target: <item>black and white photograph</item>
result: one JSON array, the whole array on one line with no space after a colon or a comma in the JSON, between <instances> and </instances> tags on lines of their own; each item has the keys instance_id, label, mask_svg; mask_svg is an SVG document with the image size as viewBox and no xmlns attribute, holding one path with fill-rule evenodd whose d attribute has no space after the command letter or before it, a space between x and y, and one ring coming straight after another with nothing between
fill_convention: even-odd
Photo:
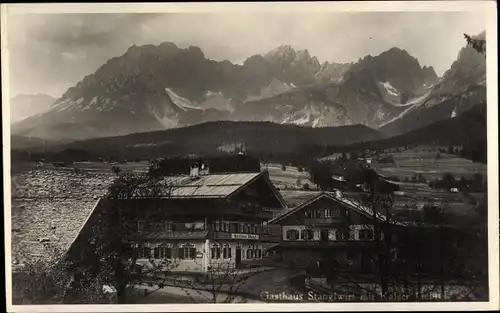
<instances>
[{"instance_id":1,"label":"black and white photograph","mask_svg":"<svg viewBox=\"0 0 500 313\"><path fill-rule=\"evenodd\" d=\"M51 4L2 4L2 96L5 254L8 312L121 312L277 310L382 310L463 309L469 308L499 309L498 105L496 3L492 1L410 1L303 3Z\"/></svg>"}]
</instances>

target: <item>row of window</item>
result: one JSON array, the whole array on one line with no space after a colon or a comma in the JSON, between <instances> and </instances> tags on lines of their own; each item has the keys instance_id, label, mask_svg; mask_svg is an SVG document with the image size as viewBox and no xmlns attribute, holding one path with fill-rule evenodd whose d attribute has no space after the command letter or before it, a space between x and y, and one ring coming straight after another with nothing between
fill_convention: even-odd
<instances>
[{"instance_id":1,"label":"row of window","mask_svg":"<svg viewBox=\"0 0 500 313\"><path fill-rule=\"evenodd\" d=\"M138 231L162 231L185 230L205 230L205 222L180 223L168 222L169 221L161 222L149 222L140 221L138 224ZM259 224L254 224L244 223L225 221L214 221L212 224L212 229L216 231L239 233L264 234L268 233L267 227Z\"/></svg>"},{"instance_id":2,"label":"row of window","mask_svg":"<svg viewBox=\"0 0 500 313\"><path fill-rule=\"evenodd\" d=\"M314 230L310 229L306 229L299 231L294 229L286 230L285 238L292 241L297 240L315 240L314 235ZM358 236L359 240L369 240L373 239L373 232L367 228L358 230ZM331 234L329 230L325 229L326 230L320 230L318 240L332 240ZM349 238L342 230L336 228L335 233L335 240L345 240Z\"/></svg>"},{"instance_id":3,"label":"row of window","mask_svg":"<svg viewBox=\"0 0 500 313\"><path fill-rule=\"evenodd\" d=\"M151 222L139 221L137 226L138 231L162 231L185 230L205 230L205 223L203 222L176 223L167 221L157 222Z\"/></svg>"},{"instance_id":4,"label":"row of window","mask_svg":"<svg viewBox=\"0 0 500 313\"><path fill-rule=\"evenodd\" d=\"M214 259L220 259L221 257L221 250L220 246L213 245L211 249L211 258ZM222 250L222 257L225 259L230 259L231 257L231 248L229 245L225 245L223 249Z\"/></svg>"},{"instance_id":5,"label":"row of window","mask_svg":"<svg viewBox=\"0 0 500 313\"><path fill-rule=\"evenodd\" d=\"M139 259L147 259L151 258L160 259L171 259L173 255L173 248L168 246L160 246L155 248L145 247L139 247L135 250ZM196 255L196 248L192 246L184 246L182 247L176 248L178 252L178 259L195 259Z\"/></svg>"},{"instance_id":6,"label":"row of window","mask_svg":"<svg viewBox=\"0 0 500 313\"><path fill-rule=\"evenodd\" d=\"M232 256L232 250L230 246L226 245L225 245L223 249L220 248L220 246L216 246L214 245L211 249L211 259L220 259L222 255L223 259L230 259ZM242 250L241 254L242 258L252 259L257 258L261 258L262 256L262 249L248 248L245 253L243 249Z\"/></svg>"},{"instance_id":7,"label":"row of window","mask_svg":"<svg viewBox=\"0 0 500 313\"><path fill-rule=\"evenodd\" d=\"M177 249L179 259L196 259L196 249L193 245L189 245L184 245L178 248L174 248L168 245L155 247L156 248L144 247L136 247L134 251L139 259L147 259L151 258L160 259L171 259L173 256L173 249ZM211 249L211 259L231 259L232 257L232 250L230 246L226 244L221 250L221 246L214 245ZM248 259L258 258L262 258L262 250L250 247L248 247L245 255L243 248L241 256Z\"/></svg>"},{"instance_id":8,"label":"row of window","mask_svg":"<svg viewBox=\"0 0 500 313\"><path fill-rule=\"evenodd\" d=\"M330 209L331 208L326 208L322 210L320 209L314 209L308 210L304 212L306 218L324 218L339 217L341 212L340 210Z\"/></svg>"},{"instance_id":9,"label":"row of window","mask_svg":"<svg viewBox=\"0 0 500 313\"><path fill-rule=\"evenodd\" d=\"M267 233L267 227L260 224L254 224L244 223L225 221L214 221L212 224L212 229L216 231L228 232L235 233L244 233L259 234L263 234Z\"/></svg>"}]
</instances>

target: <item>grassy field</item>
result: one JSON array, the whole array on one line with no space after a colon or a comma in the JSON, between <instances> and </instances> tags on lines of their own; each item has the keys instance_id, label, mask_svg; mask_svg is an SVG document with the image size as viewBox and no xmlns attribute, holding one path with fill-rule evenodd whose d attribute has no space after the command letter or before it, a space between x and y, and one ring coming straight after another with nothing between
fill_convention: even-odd
<instances>
[{"instance_id":1,"label":"grassy field","mask_svg":"<svg viewBox=\"0 0 500 313\"><path fill-rule=\"evenodd\" d=\"M119 163L92 162L76 162L59 169L82 169L88 171L111 171L113 166L117 166L124 172L144 172L148 170L149 162L147 161L142 161L140 162L130 162L121 164ZM11 167L11 174L14 175L21 172L26 171L37 168L36 163L34 162L12 162ZM52 163L44 163L43 166L44 169L48 169L55 168Z\"/></svg>"},{"instance_id":2,"label":"grassy field","mask_svg":"<svg viewBox=\"0 0 500 313\"><path fill-rule=\"evenodd\" d=\"M283 171L280 164L262 164L262 169L268 169L270 178L278 189L302 189L303 185L307 183L311 189L315 189L316 187L310 179L310 174L306 171L298 171L297 167L290 166L286 166L286 170Z\"/></svg>"},{"instance_id":3,"label":"grassy field","mask_svg":"<svg viewBox=\"0 0 500 313\"><path fill-rule=\"evenodd\" d=\"M371 166L378 172L387 176L395 176L402 180L405 178L410 178L415 174L422 174L428 181L442 177L444 173L451 173L457 180L462 176L470 179L476 173L480 173L486 176L487 170L486 164L474 163L469 160L451 154L443 153L439 153L438 148L417 147L406 151L389 153L388 154L393 156L395 163L380 163L373 159ZM437 157L438 152L440 157Z\"/></svg>"}]
</instances>

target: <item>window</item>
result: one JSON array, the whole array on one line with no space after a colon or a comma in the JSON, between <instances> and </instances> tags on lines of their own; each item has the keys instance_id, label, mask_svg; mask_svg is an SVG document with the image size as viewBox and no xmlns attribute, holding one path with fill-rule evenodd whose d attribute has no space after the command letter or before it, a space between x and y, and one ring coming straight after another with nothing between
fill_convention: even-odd
<instances>
[{"instance_id":1,"label":"window","mask_svg":"<svg viewBox=\"0 0 500 313\"><path fill-rule=\"evenodd\" d=\"M151 248L149 247L139 246L138 249L138 257L139 259L143 259L147 258L147 259L151 258Z\"/></svg>"},{"instance_id":2,"label":"window","mask_svg":"<svg viewBox=\"0 0 500 313\"><path fill-rule=\"evenodd\" d=\"M255 252L255 258L259 258L259 260L262 256L262 250L260 249L256 249Z\"/></svg>"},{"instance_id":3,"label":"window","mask_svg":"<svg viewBox=\"0 0 500 313\"><path fill-rule=\"evenodd\" d=\"M373 239L373 234L371 230L367 229L362 229L360 230L359 231L359 239L362 240L369 240Z\"/></svg>"},{"instance_id":4,"label":"window","mask_svg":"<svg viewBox=\"0 0 500 313\"><path fill-rule=\"evenodd\" d=\"M221 248L217 245L214 244L211 249L211 258L214 259L220 259L221 253Z\"/></svg>"},{"instance_id":5,"label":"window","mask_svg":"<svg viewBox=\"0 0 500 313\"><path fill-rule=\"evenodd\" d=\"M224 259L230 259L231 257L231 248L230 246L226 244L224 247L223 251L223 255Z\"/></svg>"},{"instance_id":6,"label":"window","mask_svg":"<svg viewBox=\"0 0 500 313\"><path fill-rule=\"evenodd\" d=\"M246 252L247 255L247 259L252 259L253 257L253 250L250 248L248 248Z\"/></svg>"},{"instance_id":7,"label":"window","mask_svg":"<svg viewBox=\"0 0 500 313\"><path fill-rule=\"evenodd\" d=\"M331 210L327 208L325 208L324 211L324 217L326 218L330 218L331 216Z\"/></svg>"},{"instance_id":8,"label":"window","mask_svg":"<svg viewBox=\"0 0 500 313\"><path fill-rule=\"evenodd\" d=\"M138 232L140 232L145 230L145 225L143 221L138 221L137 224L137 228Z\"/></svg>"},{"instance_id":9,"label":"window","mask_svg":"<svg viewBox=\"0 0 500 313\"><path fill-rule=\"evenodd\" d=\"M182 259L194 259L196 256L196 248L191 244L185 244L179 248L179 258Z\"/></svg>"},{"instance_id":10,"label":"window","mask_svg":"<svg viewBox=\"0 0 500 313\"><path fill-rule=\"evenodd\" d=\"M269 232L269 226L265 225L264 227L263 225L262 233L264 234L268 234Z\"/></svg>"},{"instance_id":11,"label":"window","mask_svg":"<svg viewBox=\"0 0 500 313\"><path fill-rule=\"evenodd\" d=\"M166 222L165 225L165 230L167 231L171 231L173 230L173 226L171 222Z\"/></svg>"},{"instance_id":12,"label":"window","mask_svg":"<svg viewBox=\"0 0 500 313\"><path fill-rule=\"evenodd\" d=\"M215 221L215 230L217 231L221 231L221 226L219 221Z\"/></svg>"},{"instance_id":13,"label":"window","mask_svg":"<svg viewBox=\"0 0 500 313\"><path fill-rule=\"evenodd\" d=\"M157 259L161 259L165 258L170 259L172 256L172 248L168 245L162 245L154 248L154 258Z\"/></svg>"},{"instance_id":14,"label":"window","mask_svg":"<svg viewBox=\"0 0 500 313\"><path fill-rule=\"evenodd\" d=\"M302 230L301 235L302 239L307 240L313 240L314 236L314 234L313 230L309 229L304 229L306 230Z\"/></svg>"},{"instance_id":15,"label":"window","mask_svg":"<svg viewBox=\"0 0 500 313\"><path fill-rule=\"evenodd\" d=\"M172 247L170 246L160 246L160 257L169 259L172 258Z\"/></svg>"},{"instance_id":16,"label":"window","mask_svg":"<svg viewBox=\"0 0 500 313\"><path fill-rule=\"evenodd\" d=\"M287 230L286 235L287 240L298 240L299 238L299 232L297 230L291 229L292 230Z\"/></svg>"},{"instance_id":17,"label":"window","mask_svg":"<svg viewBox=\"0 0 500 313\"><path fill-rule=\"evenodd\" d=\"M320 209L316 209L315 212L315 218L321 218L321 210Z\"/></svg>"}]
</instances>

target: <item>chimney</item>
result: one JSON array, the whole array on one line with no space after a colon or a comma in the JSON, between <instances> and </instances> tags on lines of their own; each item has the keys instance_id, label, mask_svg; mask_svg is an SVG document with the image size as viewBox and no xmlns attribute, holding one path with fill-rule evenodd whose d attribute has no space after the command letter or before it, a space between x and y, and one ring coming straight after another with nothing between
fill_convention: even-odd
<instances>
[{"instance_id":1,"label":"chimney","mask_svg":"<svg viewBox=\"0 0 500 313\"><path fill-rule=\"evenodd\" d=\"M193 177L199 177L200 175L200 170L198 162L192 162L190 168L190 176Z\"/></svg>"},{"instance_id":2,"label":"chimney","mask_svg":"<svg viewBox=\"0 0 500 313\"><path fill-rule=\"evenodd\" d=\"M200 174L201 175L208 175L210 174L209 167L209 163L205 161L201 163Z\"/></svg>"}]
</instances>

